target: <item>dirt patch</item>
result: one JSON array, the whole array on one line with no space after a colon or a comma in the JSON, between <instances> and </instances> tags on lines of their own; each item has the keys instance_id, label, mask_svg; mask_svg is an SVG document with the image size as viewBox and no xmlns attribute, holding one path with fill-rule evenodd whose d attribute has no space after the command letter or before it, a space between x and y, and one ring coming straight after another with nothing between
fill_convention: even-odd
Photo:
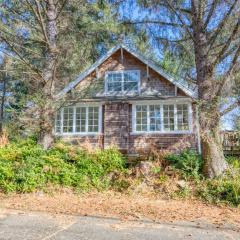
<instances>
[{"instance_id":1,"label":"dirt patch","mask_svg":"<svg viewBox=\"0 0 240 240\"><path fill-rule=\"evenodd\" d=\"M131 196L109 191L104 193L94 192L86 194L77 195L69 191L64 190L53 194L37 193L26 194L0 195L0 207L5 208L48 212L52 214L66 214L89 215L111 217L117 217L123 220L146 219L157 221L169 222L178 221L207 221L217 225L232 224L240 228L240 209L220 206L209 205L197 200L166 200L162 199L158 196L146 196L138 194Z\"/></svg>"}]
</instances>

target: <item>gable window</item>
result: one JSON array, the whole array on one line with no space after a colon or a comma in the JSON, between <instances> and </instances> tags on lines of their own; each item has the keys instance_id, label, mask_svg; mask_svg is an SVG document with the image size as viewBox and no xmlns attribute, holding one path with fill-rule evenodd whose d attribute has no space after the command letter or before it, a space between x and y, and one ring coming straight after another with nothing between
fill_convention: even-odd
<instances>
[{"instance_id":1,"label":"gable window","mask_svg":"<svg viewBox=\"0 0 240 240\"><path fill-rule=\"evenodd\" d=\"M133 70L129 71L124 71L108 72L106 73L105 82L105 92L108 93L122 93L133 92L137 92L139 91L140 79L140 71L138 70Z\"/></svg>"},{"instance_id":2,"label":"gable window","mask_svg":"<svg viewBox=\"0 0 240 240\"><path fill-rule=\"evenodd\" d=\"M70 107L64 107L58 112L57 112L55 120L55 133L58 134L93 134L98 133L100 132L101 118L101 107L99 106L72 106Z\"/></svg>"},{"instance_id":3,"label":"gable window","mask_svg":"<svg viewBox=\"0 0 240 240\"><path fill-rule=\"evenodd\" d=\"M191 128L191 105L187 103L188 104L168 104L165 103L161 104L147 104L141 105L139 104L133 105L133 131L141 133L142 132L178 132L180 133L189 132Z\"/></svg>"}]
</instances>

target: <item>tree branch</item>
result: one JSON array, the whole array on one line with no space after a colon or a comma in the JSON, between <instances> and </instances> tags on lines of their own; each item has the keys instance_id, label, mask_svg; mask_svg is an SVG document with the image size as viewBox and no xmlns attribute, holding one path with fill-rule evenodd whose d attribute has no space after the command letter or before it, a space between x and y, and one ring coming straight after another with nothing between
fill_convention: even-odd
<instances>
[{"instance_id":1,"label":"tree branch","mask_svg":"<svg viewBox=\"0 0 240 240\"><path fill-rule=\"evenodd\" d=\"M227 83L232 74L236 72L236 67L238 63L238 59L240 52L240 45L239 45L237 50L234 56L230 66L229 67L229 68L225 75L224 73L223 80L219 86L217 93L217 96L220 96L226 83Z\"/></svg>"},{"instance_id":2,"label":"tree branch","mask_svg":"<svg viewBox=\"0 0 240 240\"><path fill-rule=\"evenodd\" d=\"M219 2L219 0L213 0L213 1L211 5L210 9L204 24L204 29L206 29L208 25L215 10L217 5Z\"/></svg>"},{"instance_id":3,"label":"tree branch","mask_svg":"<svg viewBox=\"0 0 240 240\"><path fill-rule=\"evenodd\" d=\"M38 0L34 0L37 7L37 13L39 17L39 19L38 17L39 21L44 37L46 42L49 44L48 36L47 33L44 23L43 16L42 16L40 8L41 8L41 7Z\"/></svg>"},{"instance_id":4,"label":"tree branch","mask_svg":"<svg viewBox=\"0 0 240 240\"><path fill-rule=\"evenodd\" d=\"M68 0L64 0L64 1L59 10L55 20L57 20L59 16L60 16L62 11Z\"/></svg>"},{"instance_id":5,"label":"tree branch","mask_svg":"<svg viewBox=\"0 0 240 240\"><path fill-rule=\"evenodd\" d=\"M232 32L222 48L215 60L212 65L214 67L219 63L222 57L228 48L230 44L234 38L238 31L240 24L240 22L239 19L235 26Z\"/></svg>"},{"instance_id":6,"label":"tree branch","mask_svg":"<svg viewBox=\"0 0 240 240\"><path fill-rule=\"evenodd\" d=\"M24 64L25 62L25 65L39 75L40 78L44 80L44 79L40 72L36 67L32 66L32 64L26 61L27 60L23 58L25 57L22 57L20 53L15 48L7 39L1 36L0 35L0 39L2 39L11 49L19 58Z\"/></svg>"},{"instance_id":7,"label":"tree branch","mask_svg":"<svg viewBox=\"0 0 240 240\"><path fill-rule=\"evenodd\" d=\"M212 46L216 39L218 35L224 27L228 19L235 7L238 1L239 0L235 0L231 7L230 7L228 11L222 20L218 25L216 30L212 36L211 35L209 42L210 48L210 50Z\"/></svg>"},{"instance_id":8,"label":"tree branch","mask_svg":"<svg viewBox=\"0 0 240 240\"><path fill-rule=\"evenodd\" d=\"M170 4L168 0L166 2L166 3L169 8L173 11L181 23L182 23L183 27L189 35L190 38L194 41L195 41L193 36L186 24L183 20L181 16L177 11L177 8L176 8Z\"/></svg>"},{"instance_id":9,"label":"tree branch","mask_svg":"<svg viewBox=\"0 0 240 240\"><path fill-rule=\"evenodd\" d=\"M237 100L232 104L225 109L220 113L220 116L223 116L235 109L240 106L240 99Z\"/></svg>"},{"instance_id":10,"label":"tree branch","mask_svg":"<svg viewBox=\"0 0 240 240\"><path fill-rule=\"evenodd\" d=\"M174 27L179 27L183 28L185 26L179 23L176 23L166 22L158 20L145 20L143 21L136 21L132 22L130 21L126 22L128 21L123 22L123 24L134 24L132 25L139 24L153 24L162 25ZM186 26L190 27L189 25Z\"/></svg>"}]
</instances>

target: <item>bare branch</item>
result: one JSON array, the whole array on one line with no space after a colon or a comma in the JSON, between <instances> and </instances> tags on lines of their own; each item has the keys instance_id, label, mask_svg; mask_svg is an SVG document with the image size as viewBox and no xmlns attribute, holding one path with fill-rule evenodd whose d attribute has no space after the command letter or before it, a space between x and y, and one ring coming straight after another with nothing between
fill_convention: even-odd
<instances>
[{"instance_id":1,"label":"bare branch","mask_svg":"<svg viewBox=\"0 0 240 240\"><path fill-rule=\"evenodd\" d=\"M0 35L0 39L2 39L11 49L19 58L25 65L39 75L40 78L44 80L42 75L41 74L38 69L35 68L37 67L32 66L32 64L30 63L23 57L21 55L15 47L5 38L1 36Z\"/></svg>"},{"instance_id":2,"label":"bare branch","mask_svg":"<svg viewBox=\"0 0 240 240\"><path fill-rule=\"evenodd\" d=\"M225 109L220 113L220 116L223 116L235 109L240 106L240 99L237 100L232 104Z\"/></svg>"},{"instance_id":3,"label":"bare branch","mask_svg":"<svg viewBox=\"0 0 240 240\"><path fill-rule=\"evenodd\" d=\"M219 2L219 0L213 0L208 14L206 20L204 24L204 29L206 29L210 21L215 10L217 5Z\"/></svg>"},{"instance_id":4,"label":"bare branch","mask_svg":"<svg viewBox=\"0 0 240 240\"><path fill-rule=\"evenodd\" d=\"M224 27L228 19L235 7L238 1L239 0L235 0L231 7L230 7L228 11L222 20L218 25L216 30L212 36L211 35L209 42L210 40L210 50L212 46L216 39L218 35Z\"/></svg>"},{"instance_id":5,"label":"bare branch","mask_svg":"<svg viewBox=\"0 0 240 240\"><path fill-rule=\"evenodd\" d=\"M222 48L215 60L212 65L213 65L213 67L217 65L220 61L227 50L230 44L233 40L238 31L240 25L238 20L232 32Z\"/></svg>"},{"instance_id":6,"label":"bare branch","mask_svg":"<svg viewBox=\"0 0 240 240\"><path fill-rule=\"evenodd\" d=\"M238 46L238 48L234 56L230 66L229 67L229 68L225 75L224 73L223 80L219 86L217 93L217 96L220 96L226 83L230 80L229 79L232 75L234 73L238 70L238 66L237 68L238 64L239 66L238 59L240 52L240 46Z\"/></svg>"},{"instance_id":7,"label":"bare branch","mask_svg":"<svg viewBox=\"0 0 240 240\"><path fill-rule=\"evenodd\" d=\"M42 30L42 32L44 36L44 38L47 44L49 42L48 39L44 26L44 24L38 12L39 11L35 9L29 1L30 0L25 0L27 4L33 12ZM38 5L36 1L37 0L34 0L36 4L37 5Z\"/></svg>"},{"instance_id":8,"label":"bare branch","mask_svg":"<svg viewBox=\"0 0 240 240\"><path fill-rule=\"evenodd\" d=\"M166 2L166 4L175 14L179 20L182 24L184 29L185 29L189 36L193 41L195 41L193 36L190 30L184 21L181 16L177 11L177 7L176 9L168 0Z\"/></svg>"},{"instance_id":9,"label":"bare branch","mask_svg":"<svg viewBox=\"0 0 240 240\"><path fill-rule=\"evenodd\" d=\"M37 7L37 13L39 17L39 19L38 17L39 21L44 37L46 42L49 43L48 38L48 37L45 25L44 26L44 21L43 17L41 13L41 7L38 0L34 0Z\"/></svg>"},{"instance_id":10,"label":"bare branch","mask_svg":"<svg viewBox=\"0 0 240 240\"><path fill-rule=\"evenodd\" d=\"M131 22L133 21L126 21L122 23L125 24L134 24L132 25L139 24L154 24L168 26L175 27L179 27L183 28L185 25L178 23L166 22L158 20L144 20L142 21L137 21ZM188 24L187 27L190 27Z\"/></svg>"},{"instance_id":11,"label":"bare branch","mask_svg":"<svg viewBox=\"0 0 240 240\"><path fill-rule=\"evenodd\" d=\"M56 21L60 15L61 15L62 11L68 0L64 0L64 1L60 8L56 17Z\"/></svg>"}]
</instances>

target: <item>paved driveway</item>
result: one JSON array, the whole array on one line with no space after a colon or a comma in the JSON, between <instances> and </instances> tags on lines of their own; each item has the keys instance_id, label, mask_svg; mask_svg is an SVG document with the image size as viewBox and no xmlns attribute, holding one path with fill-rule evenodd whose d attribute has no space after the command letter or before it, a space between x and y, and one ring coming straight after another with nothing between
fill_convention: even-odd
<instances>
[{"instance_id":1,"label":"paved driveway","mask_svg":"<svg viewBox=\"0 0 240 240\"><path fill-rule=\"evenodd\" d=\"M230 226L226 226L219 228L210 224L190 222L167 223L135 222L128 221L124 222L116 219L93 217L84 217L63 215L53 216L41 213L27 213L16 211L6 211L1 213L0 214L0 240L73 240L156 240L160 239L165 240L190 239L203 240L211 240L232 239L240 240L240 234L237 230Z\"/></svg>"}]
</instances>

